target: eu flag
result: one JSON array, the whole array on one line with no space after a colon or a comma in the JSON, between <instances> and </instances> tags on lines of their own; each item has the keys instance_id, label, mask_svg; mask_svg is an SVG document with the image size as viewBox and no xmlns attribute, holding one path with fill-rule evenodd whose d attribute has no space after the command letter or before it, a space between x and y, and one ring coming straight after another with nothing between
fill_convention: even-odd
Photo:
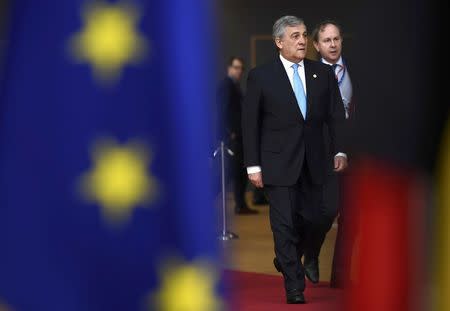
<instances>
[{"instance_id":1,"label":"eu flag","mask_svg":"<svg viewBox=\"0 0 450 311\"><path fill-rule=\"evenodd\" d=\"M10 9L4 80L0 92L0 309L40 311L136 310L203 311L218 310L221 305L217 289L218 280L216 270L218 260L215 241L215 219L211 201L208 161L209 125L209 107L214 99L213 73L214 49L211 9L207 0L190 0L140 1L16 0Z\"/></svg>"}]
</instances>

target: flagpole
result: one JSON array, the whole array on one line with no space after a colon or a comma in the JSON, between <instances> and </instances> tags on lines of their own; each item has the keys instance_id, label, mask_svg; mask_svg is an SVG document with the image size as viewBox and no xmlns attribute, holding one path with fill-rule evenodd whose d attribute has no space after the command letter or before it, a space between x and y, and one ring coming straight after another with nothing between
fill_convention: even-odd
<instances>
[{"instance_id":1,"label":"flagpole","mask_svg":"<svg viewBox=\"0 0 450 311\"><path fill-rule=\"evenodd\" d=\"M225 151L231 156L235 155L231 150L226 147L224 141L220 141L220 146L214 153L214 158L220 150L221 164L221 178L222 200L222 229L218 238L220 240L225 241L239 238L239 236L232 232L227 229L228 224L227 223L227 219L226 196L226 191L225 168Z\"/></svg>"}]
</instances>

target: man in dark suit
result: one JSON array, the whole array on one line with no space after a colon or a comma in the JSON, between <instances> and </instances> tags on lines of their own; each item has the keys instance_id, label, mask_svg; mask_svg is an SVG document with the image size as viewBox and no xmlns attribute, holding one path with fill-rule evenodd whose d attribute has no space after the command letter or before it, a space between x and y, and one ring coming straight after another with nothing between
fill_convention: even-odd
<instances>
[{"instance_id":1,"label":"man in dark suit","mask_svg":"<svg viewBox=\"0 0 450 311\"><path fill-rule=\"evenodd\" d=\"M247 183L247 175L244 168L243 159L242 133L241 124L241 116L242 92L239 84L244 70L244 62L242 58L233 56L229 60L227 70L227 75L222 81L219 86L218 95L218 101L220 104L221 117L222 119L221 138L230 148L235 153L229 164L229 175L233 182L233 191L235 203L235 213L242 215L255 214L259 212L249 208L245 200L245 195Z\"/></svg>"},{"instance_id":2,"label":"man in dark suit","mask_svg":"<svg viewBox=\"0 0 450 311\"><path fill-rule=\"evenodd\" d=\"M276 257L274 263L278 270L283 272L287 303L305 303L304 293L305 283L303 266L299 259L310 241L310 233L315 231L323 217L321 207L327 162L323 131L324 124L328 126L330 139L329 149L336 152L333 162L335 171L343 171L347 165L346 154L338 154L342 150L339 125L345 118L342 101L336 79L331 67L321 63L305 59L307 42L306 26L302 20L293 16L284 16L275 22L273 29L273 37L279 53L274 61L251 70L248 77L247 93L242 108L244 159L250 181L257 187L264 187L270 204L270 219L274 240Z\"/></svg>"},{"instance_id":3,"label":"man in dark suit","mask_svg":"<svg viewBox=\"0 0 450 311\"><path fill-rule=\"evenodd\" d=\"M331 283L331 287L343 287L344 279L350 276L350 264L351 254L344 251L344 242L348 245L352 245L353 237L344 233L346 222L351 215L344 216L342 202L341 178L330 165L327 169L327 179L324 185L323 210L324 210L323 221L324 226L315 232L315 237L304 253L304 264L306 276L314 283L319 282L319 254L327 233L331 228L335 218L339 210L340 215L339 220L339 226L333 261L333 267ZM314 47L321 56L321 62L332 67L336 77L340 91L345 112L347 127L349 127L350 117L354 118L353 88L348 66L347 62L342 58L342 45L343 39L340 25L336 22L331 20L327 20L318 24L312 33ZM325 144L327 145L330 140L325 129ZM331 159L334 155L332 151L328 151L328 157ZM346 241L343 240L344 234L346 237Z\"/></svg>"}]
</instances>

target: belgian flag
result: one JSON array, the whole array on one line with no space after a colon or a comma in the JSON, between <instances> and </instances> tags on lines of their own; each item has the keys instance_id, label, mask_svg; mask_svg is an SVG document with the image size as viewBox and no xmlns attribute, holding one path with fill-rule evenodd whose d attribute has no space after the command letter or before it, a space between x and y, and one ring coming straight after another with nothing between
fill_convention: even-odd
<instances>
[{"instance_id":1,"label":"belgian flag","mask_svg":"<svg viewBox=\"0 0 450 311\"><path fill-rule=\"evenodd\" d=\"M351 228L345 232L348 241L358 240L357 247L345 247L345 256L352 256L353 282L347 291L343 310L389 311L418 310L432 310L432 304L438 302L430 299L430 286L438 257L441 267L448 263L448 229L449 221L445 199L436 204L436 176L441 176L440 189L445 193L449 192L448 166L438 164L438 158L448 163L448 150L440 146L448 146L449 135L444 138L442 134L448 115L448 100L442 99L439 92L446 89L444 82L449 79L438 54L444 11L438 2L412 1L373 1L367 0L359 3L358 13L355 18L358 28L355 34L356 41L352 68L358 78L358 109L351 137L352 154L345 198L348 217L352 219ZM448 268L438 272L440 282L434 290L443 294L447 290L446 298L448 302ZM436 234L437 224L441 224L440 238ZM440 299L439 310L447 310Z\"/></svg>"}]
</instances>

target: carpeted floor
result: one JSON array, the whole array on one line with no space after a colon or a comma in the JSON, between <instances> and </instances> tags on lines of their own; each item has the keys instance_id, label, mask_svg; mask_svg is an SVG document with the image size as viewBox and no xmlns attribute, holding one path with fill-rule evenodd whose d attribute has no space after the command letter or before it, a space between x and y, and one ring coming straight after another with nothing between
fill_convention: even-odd
<instances>
[{"instance_id":1,"label":"carpeted floor","mask_svg":"<svg viewBox=\"0 0 450 311\"><path fill-rule=\"evenodd\" d=\"M229 270L225 272L225 278L228 285L231 298L230 310L235 311L285 311L294 310L317 311L334 311L338 309L343 291L329 288L328 283L320 283L316 285L308 283L305 293L307 304L303 305L287 305L285 302L285 296L283 288L283 281L281 276L268 275L264 274L235 271Z\"/></svg>"}]
</instances>

